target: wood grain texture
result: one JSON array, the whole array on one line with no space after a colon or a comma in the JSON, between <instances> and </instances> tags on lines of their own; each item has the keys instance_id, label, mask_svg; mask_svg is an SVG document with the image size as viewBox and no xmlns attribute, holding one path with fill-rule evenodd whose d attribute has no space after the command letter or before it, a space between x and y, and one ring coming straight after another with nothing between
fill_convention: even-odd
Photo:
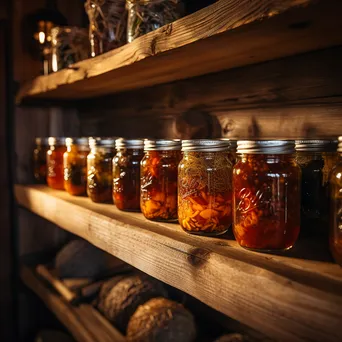
<instances>
[{"instance_id":1,"label":"wood grain texture","mask_svg":"<svg viewBox=\"0 0 342 342\"><path fill-rule=\"evenodd\" d=\"M300 245L289 254L271 255L247 251L237 246L236 242L230 239L206 238L185 234L178 225L172 224L153 223L143 218L141 214L120 212L112 205L93 204L88 198L75 198L62 191L55 191L43 186L23 186L17 185L15 190L18 203L67 230L86 239L95 245L143 271L163 281L188 293L217 310L274 338L285 341L336 341L342 338L341 315L342 295L342 269L322 254L317 261L317 249L320 245L309 247L301 258L295 255L304 252Z\"/></svg>"},{"instance_id":2,"label":"wood grain texture","mask_svg":"<svg viewBox=\"0 0 342 342\"><path fill-rule=\"evenodd\" d=\"M342 26L339 16L342 6L339 0L289 0L285 1L273 0L258 1L240 0L220 0L215 4L137 39L132 43L97 57L77 63L71 68L46 76L41 76L22 88L18 96L18 102L27 97L58 99L76 99L99 96L121 91L174 81L282 57L341 44L342 38L340 34Z\"/></svg>"},{"instance_id":3,"label":"wood grain texture","mask_svg":"<svg viewBox=\"0 0 342 342\"><path fill-rule=\"evenodd\" d=\"M63 300L41 281L34 271L24 265L21 266L20 276L23 282L42 299L45 304L68 329L77 341L82 342L112 342L114 341L121 342L125 340L123 336L100 315L94 308L87 304L82 304L76 307Z\"/></svg>"}]
</instances>

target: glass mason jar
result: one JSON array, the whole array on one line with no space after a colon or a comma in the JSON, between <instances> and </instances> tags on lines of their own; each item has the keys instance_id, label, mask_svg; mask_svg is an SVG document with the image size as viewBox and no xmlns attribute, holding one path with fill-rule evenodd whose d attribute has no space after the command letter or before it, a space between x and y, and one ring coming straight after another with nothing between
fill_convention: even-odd
<instances>
[{"instance_id":1,"label":"glass mason jar","mask_svg":"<svg viewBox=\"0 0 342 342\"><path fill-rule=\"evenodd\" d=\"M91 151L87 158L87 194L92 201L98 203L112 203L112 186L113 182L112 173L112 160L115 154L115 138L89 138L89 144Z\"/></svg>"},{"instance_id":2,"label":"glass mason jar","mask_svg":"<svg viewBox=\"0 0 342 342\"><path fill-rule=\"evenodd\" d=\"M177 187L178 165L181 159L181 140L145 140L144 150L145 155L141 162L141 194L140 204L142 213L147 219L159 221L178 221L177 210Z\"/></svg>"},{"instance_id":3,"label":"glass mason jar","mask_svg":"<svg viewBox=\"0 0 342 342\"><path fill-rule=\"evenodd\" d=\"M67 150L64 154L64 187L67 192L72 195L78 196L86 194L87 184L87 157L90 151L89 146L88 138L66 138L66 142Z\"/></svg>"},{"instance_id":4,"label":"glass mason jar","mask_svg":"<svg viewBox=\"0 0 342 342\"><path fill-rule=\"evenodd\" d=\"M296 140L296 160L302 171L301 194L301 235L324 235L328 238L329 214L329 179L330 173L337 160L337 140Z\"/></svg>"},{"instance_id":5,"label":"glass mason jar","mask_svg":"<svg viewBox=\"0 0 342 342\"><path fill-rule=\"evenodd\" d=\"M47 152L49 149L48 138L44 138L38 137L35 140L35 144L36 144L35 148L33 152L33 162L34 176L36 183L41 184L46 184L47 178L47 160L46 162L47 156Z\"/></svg>"},{"instance_id":6,"label":"glass mason jar","mask_svg":"<svg viewBox=\"0 0 342 342\"><path fill-rule=\"evenodd\" d=\"M219 140L226 141L228 144L228 157L230 161L231 161L233 165L236 163L237 155L236 156L237 144L237 140L235 140L227 138L222 138Z\"/></svg>"},{"instance_id":7,"label":"glass mason jar","mask_svg":"<svg viewBox=\"0 0 342 342\"><path fill-rule=\"evenodd\" d=\"M86 30L82 28L74 27L68 27L56 27L52 28L51 33L51 55L52 71L55 72L64 68L67 68L71 65L75 63L88 58L90 54L90 46L88 34Z\"/></svg>"},{"instance_id":8,"label":"glass mason jar","mask_svg":"<svg viewBox=\"0 0 342 342\"><path fill-rule=\"evenodd\" d=\"M47 182L48 186L54 189L64 190L64 175L63 160L63 156L67 149L65 143L65 137L49 137L48 142L50 147L47 153Z\"/></svg>"},{"instance_id":9,"label":"glass mason jar","mask_svg":"<svg viewBox=\"0 0 342 342\"><path fill-rule=\"evenodd\" d=\"M127 29L127 19L126 0L86 0L85 7L89 20L89 35L91 51L91 56L93 57L121 46L126 43L127 35L126 33Z\"/></svg>"},{"instance_id":10,"label":"glass mason jar","mask_svg":"<svg viewBox=\"0 0 342 342\"><path fill-rule=\"evenodd\" d=\"M147 33L155 30L184 16L184 6L182 0L126 0L127 4L128 13L127 36L127 41L131 42L135 39Z\"/></svg>"},{"instance_id":11,"label":"glass mason jar","mask_svg":"<svg viewBox=\"0 0 342 342\"><path fill-rule=\"evenodd\" d=\"M338 140L338 159L330 175L330 249L333 256L336 262L342 267L342 136L340 136Z\"/></svg>"},{"instance_id":12,"label":"glass mason jar","mask_svg":"<svg viewBox=\"0 0 342 342\"><path fill-rule=\"evenodd\" d=\"M295 160L295 141L272 140L274 141L238 141L238 150L239 158L233 170L233 211L234 215L233 232L238 243L243 247L256 250L286 250L292 247L296 241L300 230L300 181L301 171Z\"/></svg>"},{"instance_id":13,"label":"glass mason jar","mask_svg":"<svg viewBox=\"0 0 342 342\"><path fill-rule=\"evenodd\" d=\"M140 163L144 155L143 148L144 150L144 140L140 139L121 139L116 139L116 145L117 153L113 160L113 199L115 204L118 209L126 211L140 211Z\"/></svg>"},{"instance_id":14,"label":"glass mason jar","mask_svg":"<svg viewBox=\"0 0 342 342\"><path fill-rule=\"evenodd\" d=\"M180 225L186 232L195 234L208 235L219 235L225 233L232 223L232 164L229 159L227 153L229 145L228 141L216 140L183 140L182 144L183 158L179 164L178 175L178 217Z\"/></svg>"}]
</instances>

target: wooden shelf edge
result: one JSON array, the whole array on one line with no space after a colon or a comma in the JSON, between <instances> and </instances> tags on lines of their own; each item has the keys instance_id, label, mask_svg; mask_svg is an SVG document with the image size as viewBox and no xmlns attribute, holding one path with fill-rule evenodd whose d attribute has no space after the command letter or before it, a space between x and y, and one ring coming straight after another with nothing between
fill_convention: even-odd
<instances>
[{"instance_id":1,"label":"wooden shelf edge","mask_svg":"<svg viewBox=\"0 0 342 342\"><path fill-rule=\"evenodd\" d=\"M282 267L286 268L286 264L281 257L245 251L229 240L196 237L186 234L179 229L178 225L153 223L143 219L141 214L120 212L112 205L94 204L87 198L73 197L62 191L55 191L43 186L24 186L16 185L15 192L18 203L44 218L85 239L102 249L156 278L189 294L217 310L271 337L282 340L303 341L309 338L313 341L335 341L342 338L342 328L339 323L342 318L341 308L342 304L342 271L335 264L327 267L332 270L332 277L322 274L323 280L321 285L318 277L312 277L309 272L300 271L296 265L292 268L293 278L284 276L281 271ZM319 263L313 263L313 268L319 269L324 266ZM256 264L256 260L264 260L264 264ZM307 278L308 282L301 282L301 276ZM261 267L267 263L271 267Z\"/></svg>"},{"instance_id":2,"label":"wooden shelf edge","mask_svg":"<svg viewBox=\"0 0 342 342\"><path fill-rule=\"evenodd\" d=\"M45 284L36 274L32 269L22 264L20 270L20 277L25 285L38 295L38 296L44 303L66 327L77 341L82 342L111 342L115 341L120 342L124 342L125 338L113 327L90 305L86 304L82 304L78 306L73 306L65 301Z\"/></svg>"},{"instance_id":3,"label":"wooden shelf edge","mask_svg":"<svg viewBox=\"0 0 342 342\"><path fill-rule=\"evenodd\" d=\"M71 69L65 69L47 76L40 76L22 87L17 97L17 104L26 99L46 100L77 100L82 98L103 96L112 93L170 82L273 59L342 44L342 38L339 33L342 27L338 14L342 8L341 2L337 0L288 0L281 3L277 0L269 0L260 2L228 0L221 0L216 3L195 13L137 39L133 42L122 47L99 56L77 63Z\"/></svg>"}]
</instances>

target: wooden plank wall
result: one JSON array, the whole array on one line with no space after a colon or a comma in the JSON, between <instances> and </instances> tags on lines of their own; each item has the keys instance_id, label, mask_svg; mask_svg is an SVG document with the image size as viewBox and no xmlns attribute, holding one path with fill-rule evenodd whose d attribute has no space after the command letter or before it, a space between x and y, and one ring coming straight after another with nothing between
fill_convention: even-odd
<instances>
[{"instance_id":1,"label":"wooden plank wall","mask_svg":"<svg viewBox=\"0 0 342 342\"><path fill-rule=\"evenodd\" d=\"M335 136L342 133L342 71L340 64L342 57L342 46L341 46L268 62L186 80L109 96L104 98L80 102L80 120L83 134L94 134L185 138L192 137L220 136L245 138L252 137L272 138L325 137Z\"/></svg>"}]
</instances>

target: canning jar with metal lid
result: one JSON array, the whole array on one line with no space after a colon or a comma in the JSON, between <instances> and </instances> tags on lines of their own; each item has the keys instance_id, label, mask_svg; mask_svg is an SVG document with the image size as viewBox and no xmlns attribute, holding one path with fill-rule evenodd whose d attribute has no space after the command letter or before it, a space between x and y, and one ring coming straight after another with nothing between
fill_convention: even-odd
<instances>
[{"instance_id":1,"label":"canning jar with metal lid","mask_svg":"<svg viewBox=\"0 0 342 342\"><path fill-rule=\"evenodd\" d=\"M90 151L88 138L84 137L80 138L66 138L66 142L67 150L64 154L64 185L65 189L69 194L77 196L86 194L87 184L87 157Z\"/></svg>"},{"instance_id":2,"label":"canning jar with metal lid","mask_svg":"<svg viewBox=\"0 0 342 342\"><path fill-rule=\"evenodd\" d=\"M302 171L301 192L301 235L316 235L316 234L328 236L329 198L329 185L328 187L330 173L337 160L337 140L311 140L296 140L296 160Z\"/></svg>"},{"instance_id":3,"label":"canning jar with metal lid","mask_svg":"<svg viewBox=\"0 0 342 342\"><path fill-rule=\"evenodd\" d=\"M228 138L222 138L219 140L226 141L228 144L228 155L229 159L233 164L233 166L236 162L237 157L236 153L237 149L237 140Z\"/></svg>"},{"instance_id":4,"label":"canning jar with metal lid","mask_svg":"<svg viewBox=\"0 0 342 342\"><path fill-rule=\"evenodd\" d=\"M297 239L300 229L300 181L301 171L295 160L295 141L283 140L255 141L248 140L246 141L238 141L238 147L237 151L239 158L233 169L233 211L234 215L233 230L237 242L243 247L256 250L285 250L291 248Z\"/></svg>"},{"instance_id":5,"label":"canning jar with metal lid","mask_svg":"<svg viewBox=\"0 0 342 342\"><path fill-rule=\"evenodd\" d=\"M228 157L227 153L229 146L228 141L218 140L186 140L182 141L183 158L179 164L178 175L178 216L181 227L188 233L206 235L219 235L225 233L232 223L232 164Z\"/></svg>"},{"instance_id":6,"label":"canning jar with metal lid","mask_svg":"<svg viewBox=\"0 0 342 342\"><path fill-rule=\"evenodd\" d=\"M331 172L329 180L330 186L330 249L333 256L336 262L342 267L342 135L338 139L338 146L337 150L338 154L338 158L336 164L333 168Z\"/></svg>"},{"instance_id":7,"label":"canning jar with metal lid","mask_svg":"<svg viewBox=\"0 0 342 342\"><path fill-rule=\"evenodd\" d=\"M144 139L125 139L121 138L116 140L116 145L117 153L113 160L113 197L116 207L121 210L128 211L140 211L140 164L144 154Z\"/></svg>"},{"instance_id":8,"label":"canning jar with metal lid","mask_svg":"<svg viewBox=\"0 0 342 342\"><path fill-rule=\"evenodd\" d=\"M112 186L113 182L112 173L112 161L115 154L115 138L108 137L102 138L89 138L89 142L90 152L87 158L87 193L89 197L93 202L102 203L112 203Z\"/></svg>"},{"instance_id":9,"label":"canning jar with metal lid","mask_svg":"<svg viewBox=\"0 0 342 342\"><path fill-rule=\"evenodd\" d=\"M181 159L181 140L145 140L144 149L145 155L141 162L141 197L140 204L142 213L147 219L159 221L178 221L177 210L177 185L178 165Z\"/></svg>"},{"instance_id":10,"label":"canning jar with metal lid","mask_svg":"<svg viewBox=\"0 0 342 342\"><path fill-rule=\"evenodd\" d=\"M39 137L35 138L35 144L36 144L35 148L33 152L33 164L34 176L36 183L41 184L46 184L47 180L47 152L49 149L48 138L46 137Z\"/></svg>"},{"instance_id":11,"label":"canning jar with metal lid","mask_svg":"<svg viewBox=\"0 0 342 342\"><path fill-rule=\"evenodd\" d=\"M127 35L127 41L130 43L135 39L147 33L155 30L180 18L184 15L185 11L184 7L183 0L126 0L128 12Z\"/></svg>"},{"instance_id":12,"label":"canning jar with metal lid","mask_svg":"<svg viewBox=\"0 0 342 342\"><path fill-rule=\"evenodd\" d=\"M47 182L48 186L54 189L64 190L64 177L63 156L67 149L65 143L65 137L49 137L48 140L49 145L49 149L47 152Z\"/></svg>"}]
</instances>

